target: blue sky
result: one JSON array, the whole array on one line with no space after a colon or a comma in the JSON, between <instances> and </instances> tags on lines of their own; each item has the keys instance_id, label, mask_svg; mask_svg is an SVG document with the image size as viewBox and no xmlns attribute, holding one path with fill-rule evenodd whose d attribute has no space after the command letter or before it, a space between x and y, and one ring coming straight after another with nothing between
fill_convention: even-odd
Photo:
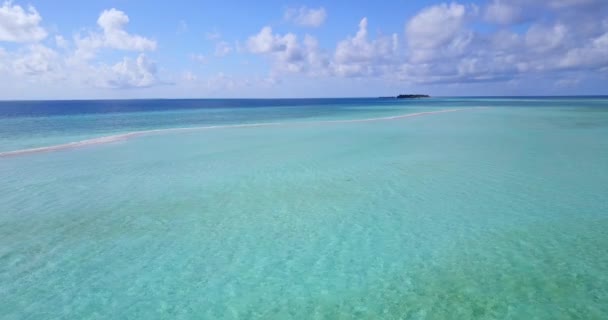
<instances>
[{"instance_id":1,"label":"blue sky","mask_svg":"<svg viewBox=\"0 0 608 320\"><path fill-rule=\"evenodd\" d=\"M109 1L0 1L0 99L156 98L289 97L381 96L417 92L435 95L519 95L608 94L608 0L496 0L447 2L433 1L262 1L190 1L150 2L121 0Z\"/></svg>"}]
</instances>

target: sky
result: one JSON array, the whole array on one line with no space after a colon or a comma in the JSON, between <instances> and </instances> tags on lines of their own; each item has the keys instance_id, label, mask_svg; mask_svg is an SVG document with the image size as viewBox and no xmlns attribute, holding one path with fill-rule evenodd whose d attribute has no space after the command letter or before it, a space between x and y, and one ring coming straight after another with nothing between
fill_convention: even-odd
<instances>
[{"instance_id":1,"label":"sky","mask_svg":"<svg viewBox=\"0 0 608 320\"><path fill-rule=\"evenodd\" d=\"M398 0L370 1L339 0L331 1L199 1L73 0L0 0L0 100L27 99L218 98L351 97L389 96L404 93L423 93L440 96L529 95L608 95L608 0L480 0L447 2Z\"/></svg>"}]
</instances>

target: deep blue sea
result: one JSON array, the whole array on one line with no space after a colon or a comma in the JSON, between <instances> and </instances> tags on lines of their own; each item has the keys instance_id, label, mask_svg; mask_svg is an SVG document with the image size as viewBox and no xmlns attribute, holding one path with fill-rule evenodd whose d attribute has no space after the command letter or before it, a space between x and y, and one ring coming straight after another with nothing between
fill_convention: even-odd
<instances>
[{"instance_id":1,"label":"deep blue sea","mask_svg":"<svg viewBox=\"0 0 608 320\"><path fill-rule=\"evenodd\" d=\"M363 99L19 101L0 101L0 319L608 319L608 97L460 97L405 100L369 98Z\"/></svg>"}]
</instances>

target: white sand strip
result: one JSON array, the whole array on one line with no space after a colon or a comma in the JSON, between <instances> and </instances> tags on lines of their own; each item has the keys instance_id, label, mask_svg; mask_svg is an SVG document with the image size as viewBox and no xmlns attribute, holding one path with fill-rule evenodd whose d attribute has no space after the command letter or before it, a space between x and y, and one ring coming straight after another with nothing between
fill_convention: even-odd
<instances>
[{"instance_id":1,"label":"white sand strip","mask_svg":"<svg viewBox=\"0 0 608 320\"><path fill-rule=\"evenodd\" d=\"M183 131L207 130L214 129L239 128L270 126L329 124L367 122L392 120L436 114L453 112L484 108L484 107L449 109L414 113L385 117L361 119L341 120L328 120L305 122L277 122L249 124L223 125L197 127L179 128L173 128L138 131L96 138L56 145L43 147L24 149L4 152L0 152L0 157L8 157L47 152L57 151L77 148L126 140L132 138L145 135Z\"/></svg>"}]
</instances>

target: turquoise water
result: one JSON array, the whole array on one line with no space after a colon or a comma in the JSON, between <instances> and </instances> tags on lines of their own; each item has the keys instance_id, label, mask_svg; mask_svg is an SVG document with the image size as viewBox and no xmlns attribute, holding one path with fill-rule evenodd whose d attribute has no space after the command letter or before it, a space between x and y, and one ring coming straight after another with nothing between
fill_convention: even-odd
<instances>
[{"instance_id":1,"label":"turquoise water","mask_svg":"<svg viewBox=\"0 0 608 320\"><path fill-rule=\"evenodd\" d=\"M48 133L32 125L30 136L17 128L2 136L2 151L69 142L79 138L161 128L278 122L282 125L164 132L78 148L0 158L0 319L607 319L608 308L608 99L470 99L436 99L379 106L372 100L339 107L329 104L305 108L290 106L125 112L121 113L5 117L4 123L45 123ZM364 119L468 107L489 107L365 122L323 122L329 120ZM70 121L107 122L110 116L120 124L99 126L93 132L69 125ZM219 120L210 119L205 112L223 113Z\"/></svg>"}]
</instances>

